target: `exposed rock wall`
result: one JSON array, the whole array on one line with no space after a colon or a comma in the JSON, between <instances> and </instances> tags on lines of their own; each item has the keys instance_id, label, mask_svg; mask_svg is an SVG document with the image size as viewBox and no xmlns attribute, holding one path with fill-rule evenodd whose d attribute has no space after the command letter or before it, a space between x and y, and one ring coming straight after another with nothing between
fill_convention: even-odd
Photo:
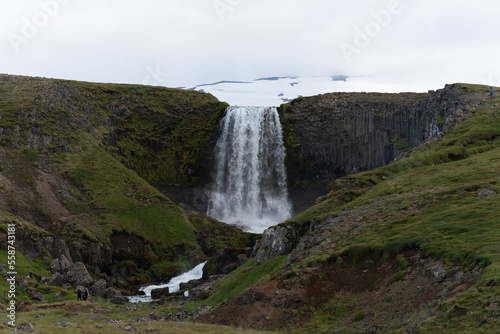
<instances>
[{"instance_id":1,"label":"exposed rock wall","mask_svg":"<svg viewBox=\"0 0 500 334\"><path fill-rule=\"evenodd\" d=\"M467 108L479 102L478 94L467 92L458 85L448 85L443 89L423 94L410 93L392 94L368 93L334 93L298 99L280 107L283 119L285 140L287 147L287 167L289 184L293 187L302 187L315 182L327 182L336 177L368 170L385 165L395 159L401 154L441 134L462 119Z\"/></svg>"}]
</instances>

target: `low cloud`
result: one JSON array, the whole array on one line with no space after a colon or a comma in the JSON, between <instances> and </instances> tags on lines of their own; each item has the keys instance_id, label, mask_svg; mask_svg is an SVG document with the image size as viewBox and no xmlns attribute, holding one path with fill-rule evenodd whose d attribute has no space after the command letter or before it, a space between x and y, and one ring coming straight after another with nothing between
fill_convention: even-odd
<instances>
[{"instance_id":1,"label":"low cloud","mask_svg":"<svg viewBox=\"0 0 500 334\"><path fill-rule=\"evenodd\" d=\"M495 34L500 4L491 0L472 5L469 1L432 1L386 0L349 2L318 0L314 2L299 0L276 1L248 0L137 1L90 1L52 0L24 1L6 0L1 3L0 18L2 61L0 72L93 81L143 83L149 69L160 69L160 73L168 73L159 84L167 86L188 86L221 80L249 80L259 77L278 75L331 75L335 74L406 77L435 83L458 81L478 82L487 78L493 84L500 85L500 66L494 59L500 50ZM25 40L13 47L12 38L15 33ZM353 47L346 57L345 45ZM29 38L22 35L31 28Z\"/></svg>"}]
</instances>

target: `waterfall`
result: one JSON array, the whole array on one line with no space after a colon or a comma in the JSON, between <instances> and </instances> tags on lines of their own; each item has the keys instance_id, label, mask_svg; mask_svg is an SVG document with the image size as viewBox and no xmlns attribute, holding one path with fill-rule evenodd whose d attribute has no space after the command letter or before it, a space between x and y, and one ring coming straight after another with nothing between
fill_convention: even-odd
<instances>
[{"instance_id":1,"label":"waterfall","mask_svg":"<svg viewBox=\"0 0 500 334\"><path fill-rule=\"evenodd\" d=\"M281 126L277 110L273 107L233 107L228 108L226 115L221 122L221 134L217 142L215 150L216 158L214 181L209 201L207 214L221 221L238 226L249 232L260 233L270 226L283 222L291 216L291 205L289 201L286 180L286 172L284 164L285 150L283 143Z\"/></svg>"}]
</instances>

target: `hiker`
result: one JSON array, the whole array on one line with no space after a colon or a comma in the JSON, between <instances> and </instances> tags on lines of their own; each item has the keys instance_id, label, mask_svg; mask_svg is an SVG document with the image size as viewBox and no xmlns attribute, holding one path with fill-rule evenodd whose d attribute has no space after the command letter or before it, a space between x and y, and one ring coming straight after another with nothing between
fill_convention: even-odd
<instances>
[{"instance_id":1,"label":"hiker","mask_svg":"<svg viewBox=\"0 0 500 334\"><path fill-rule=\"evenodd\" d=\"M88 291L86 288L83 293L83 301L88 301Z\"/></svg>"},{"instance_id":2,"label":"hiker","mask_svg":"<svg viewBox=\"0 0 500 334\"><path fill-rule=\"evenodd\" d=\"M492 87L490 87L490 93L491 101L493 99L493 95L494 91Z\"/></svg>"},{"instance_id":3,"label":"hiker","mask_svg":"<svg viewBox=\"0 0 500 334\"><path fill-rule=\"evenodd\" d=\"M80 288L78 286L77 291L77 301L82 301L82 292Z\"/></svg>"}]
</instances>

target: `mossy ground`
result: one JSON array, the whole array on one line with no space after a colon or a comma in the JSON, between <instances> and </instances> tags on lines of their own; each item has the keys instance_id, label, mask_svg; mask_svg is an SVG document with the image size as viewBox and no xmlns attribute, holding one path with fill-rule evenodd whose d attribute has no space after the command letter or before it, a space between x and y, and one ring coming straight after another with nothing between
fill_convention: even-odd
<instances>
[{"instance_id":1,"label":"mossy ground","mask_svg":"<svg viewBox=\"0 0 500 334\"><path fill-rule=\"evenodd\" d=\"M418 149L405 158L386 166L368 172L347 176L330 183L330 193L319 200L317 204L290 220L294 222L306 222L312 219L320 220L327 215L355 210L359 208L370 208L372 216L363 218L367 225L341 245L325 254L314 255L319 261L335 254L345 254L362 250L367 254L377 254L395 258L403 249L419 248L425 256L444 259L445 263L470 268L477 265L484 267L484 272L475 287L441 305L447 311L445 317L429 318L422 326L422 330L438 333L455 332L464 333L475 332L488 333L499 323L492 320L497 311L495 307L491 308L500 293L500 250L498 242L500 238L500 208L499 204L500 158L500 99L489 100L487 87L467 85L468 89L486 93L483 106L471 112L467 118L448 132L444 137ZM486 190L493 191L494 195L482 197L478 194ZM466 311L453 312L457 307ZM476 314L472 318L466 314ZM306 262L315 262L312 258Z\"/></svg>"},{"instance_id":2,"label":"mossy ground","mask_svg":"<svg viewBox=\"0 0 500 334\"><path fill-rule=\"evenodd\" d=\"M238 294L251 287L265 282L269 280L278 273L282 272L283 269L286 262L286 257L278 257L278 258L268 261L260 265L256 265L253 259L246 264L237 269L215 285L213 290L217 292L210 297L206 302L210 304L218 304Z\"/></svg>"},{"instance_id":3,"label":"mossy ground","mask_svg":"<svg viewBox=\"0 0 500 334\"><path fill-rule=\"evenodd\" d=\"M35 235L50 234L68 241L77 241L87 245L96 243L115 250L114 270L155 281L169 279L172 275L188 269L212 253L203 253L199 243L201 235L215 244L240 247L243 242L247 248L248 238L233 230L231 236L226 235L218 243L217 222L210 222L214 228L198 230L191 222L190 213L180 208L150 185L148 180L171 185L204 184L203 163L220 118L227 106L209 94L185 90L146 86L94 83L0 75L0 144L4 154L0 166L0 171L5 177L5 185L0 184L0 193L9 203L14 222L24 221L39 228ZM50 182L45 183L60 210L53 214L37 188L39 178L44 178L40 169L56 177ZM118 235L118 243L128 236L136 241L137 249L128 255L141 266L121 262L127 253L120 244L112 245L112 238ZM54 223L63 217L65 224ZM17 210L29 206L31 210ZM34 198L29 204L27 198ZM208 251L216 251L213 246Z\"/></svg>"},{"instance_id":4,"label":"mossy ground","mask_svg":"<svg viewBox=\"0 0 500 334\"><path fill-rule=\"evenodd\" d=\"M135 317L141 317L148 313L154 312L159 314L174 313L185 310L181 307L153 307L139 304L136 311L126 311L124 306L113 305L105 302L92 303L92 308L85 309L80 303L67 301L63 303L56 303L47 306L55 306L65 304L58 309L42 309L29 312L20 312L16 314L16 325L20 326L24 321L30 323L34 326L35 332L44 331L48 333L101 333L125 333L124 328L128 325L133 326L138 332L145 333L147 328L152 328L154 333L219 334L246 334L271 333L262 331L224 326L197 324L187 321L182 322L160 321L135 322L129 320ZM3 321L0 327L1 332L10 333L9 329Z\"/></svg>"},{"instance_id":5,"label":"mossy ground","mask_svg":"<svg viewBox=\"0 0 500 334\"><path fill-rule=\"evenodd\" d=\"M363 225L344 242L324 252L311 254L291 270L285 267L286 258L280 258L257 266L251 261L221 281L212 292L209 302L216 305L241 292L276 277L293 271L310 273L334 259L347 258L362 266L367 257L397 260L400 271L406 265L400 255L406 248L417 249L425 256L443 259L446 264L469 268L480 266L485 270L475 286L437 306L442 315L429 318L418 326L422 332L449 333L490 333L498 327L498 297L500 293L500 251L498 245L500 238L500 210L498 205L500 146L498 138L500 131L500 99L489 100L487 86L461 85L470 90L484 93L485 101L481 107L470 112L468 118L448 132L444 137L416 150L403 159L385 167L333 181L328 195L318 200L317 204L286 223L302 224L342 212L351 212L360 208L370 208L371 216L363 218ZM210 226L199 217L187 215L116 160L111 158L95 138L103 139L108 130L99 127L93 135L78 136L79 149L76 145L71 153L57 154L51 157L75 187L74 206L89 221L98 222L103 231L94 238L106 238L114 230L139 234L152 241L164 238L182 239L186 245L197 245L197 230L210 230ZM354 299L348 300L337 300L338 307L333 320L322 310L310 310L314 315L311 327L299 328L296 333L314 333L318 327L331 332L346 318L362 321L366 315L355 307L348 312L341 306L358 302ZM30 121L16 116L20 108L30 108L33 101L22 99L24 88L11 91L10 101L0 105L3 118L0 125L8 127L25 126ZM94 86L90 83L87 92L109 106L120 93L133 92L134 99L154 95L154 89L146 86L143 91L127 86ZM149 145L139 145L142 135L132 142L122 142L124 163L133 163L132 155L148 156ZM178 155L188 157L186 161L193 161L188 152L192 141L186 137L179 146ZM19 271L41 270L20 257ZM61 314L51 313L44 319L51 330L58 330L53 324ZM29 150L22 153L25 161L40 159L39 152L34 155ZM16 137L9 135L2 138L3 145L15 145ZM404 330L405 323L392 324L392 332L397 333ZM477 196L482 190L492 190L498 194L484 197ZM91 224L84 226L79 233L90 236ZM104 109L102 114L95 113L93 122L110 113ZM74 143L77 136L68 130L66 138ZM57 129L47 126L43 131L53 135ZM92 320L86 316L80 319L83 327ZM145 220L159 224L165 228L156 229L154 224L144 224ZM176 176L168 182L187 182ZM185 95L178 101L191 100L192 96ZM217 240L210 240L210 247L217 247ZM173 264L165 259L163 270ZM0 251L0 262L4 262L5 253ZM226 245L233 237L219 241ZM168 231L169 226L176 226L175 231ZM165 103L158 100L158 109ZM43 87L34 85L36 92ZM142 131L148 131L146 123ZM94 331L92 327L81 328ZM177 161L174 169L180 168Z\"/></svg>"}]
</instances>

